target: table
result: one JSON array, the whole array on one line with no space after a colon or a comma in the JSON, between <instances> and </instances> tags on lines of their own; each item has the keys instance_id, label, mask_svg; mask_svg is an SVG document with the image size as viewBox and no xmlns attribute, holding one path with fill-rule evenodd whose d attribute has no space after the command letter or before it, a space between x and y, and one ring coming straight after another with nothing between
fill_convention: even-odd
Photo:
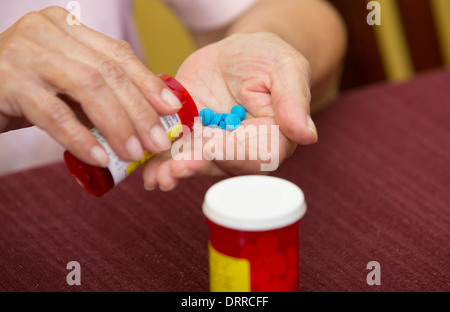
<instances>
[{"instance_id":1,"label":"table","mask_svg":"<svg viewBox=\"0 0 450 312\"><path fill-rule=\"evenodd\" d=\"M306 292L388 292L450 291L450 75L450 71L441 69L421 75L403 84L380 84L344 93L326 110L314 117L319 133L320 140L315 146L301 147L273 174L296 183L305 193L308 210L301 224L300 290ZM94 198L78 187L63 163L0 177L0 291L122 291L197 292L208 291L208 260L207 247L208 231L201 209L204 193L216 180L197 178L182 182L176 190L166 193L158 191L145 192L140 174L136 173L102 198ZM70 271L65 267L69 261L77 261L81 267L81 285L68 286L65 278ZM368 285L367 277L371 270L366 264L376 260L380 265L381 285Z\"/></svg>"}]
</instances>

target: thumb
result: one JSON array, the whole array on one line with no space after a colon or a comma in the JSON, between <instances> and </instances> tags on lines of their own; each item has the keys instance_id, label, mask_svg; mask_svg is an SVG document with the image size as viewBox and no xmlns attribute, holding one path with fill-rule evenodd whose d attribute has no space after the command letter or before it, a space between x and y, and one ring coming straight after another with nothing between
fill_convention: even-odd
<instances>
[{"instance_id":1,"label":"thumb","mask_svg":"<svg viewBox=\"0 0 450 312\"><path fill-rule=\"evenodd\" d=\"M317 129L310 115L310 110L311 94L310 90L311 70L309 63L306 59L301 59L296 62L294 60L290 61L273 71L272 78L272 83L270 87L275 115L275 119L281 130L287 137L298 144L307 145L316 143L318 139Z\"/></svg>"}]
</instances>

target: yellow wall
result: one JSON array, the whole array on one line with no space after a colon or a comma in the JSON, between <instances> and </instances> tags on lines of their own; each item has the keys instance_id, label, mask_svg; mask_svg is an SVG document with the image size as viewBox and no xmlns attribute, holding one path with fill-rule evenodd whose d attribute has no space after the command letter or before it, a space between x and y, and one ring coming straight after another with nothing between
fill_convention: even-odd
<instances>
[{"instance_id":1,"label":"yellow wall","mask_svg":"<svg viewBox=\"0 0 450 312\"><path fill-rule=\"evenodd\" d=\"M154 0L134 0L137 29L140 35L144 52L147 59L147 64L154 74L165 73L171 75L175 75L178 68L186 57L194 51L194 45L187 31L166 5L160 1Z\"/></svg>"}]
</instances>

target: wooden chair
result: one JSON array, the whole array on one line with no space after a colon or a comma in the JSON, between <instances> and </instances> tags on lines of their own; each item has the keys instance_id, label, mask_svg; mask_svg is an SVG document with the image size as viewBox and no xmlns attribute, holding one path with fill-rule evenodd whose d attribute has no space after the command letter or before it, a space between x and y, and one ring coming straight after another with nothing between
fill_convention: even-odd
<instances>
[{"instance_id":1,"label":"wooden chair","mask_svg":"<svg viewBox=\"0 0 450 312\"><path fill-rule=\"evenodd\" d=\"M403 81L421 72L450 65L450 18L446 15L450 13L450 0L379 0L381 16L381 25L368 26L367 15L372 11L366 7L370 0L328 0L335 6L342 16L348 29L349 43L341 87L344 90L382 81ZM194 50L194 46L188 34L176 17L161 1L151 0L136 0L134 4L138 29L143 40L143 47L148 60L148 64L154 72L166 72L170 74L175 74L178 67L187 56Z\"/></svg>"},{"instance_id":2,"label":"wooden chair","mask_svg":"<svg viewBox=\"0 0 450 312\"><path fill-rule=\"evenodd\" d=\"M341 87L343 90L381 81L402 81L422 72L450 65L450 20L447 15L450 14L450 1L444 0L380 0L375 2L379 4L381 16L381 25L368 26L367 15L374 10L366 5L371 1L337 0L329 0L341 14L347 26L349 37L349 43Z\"/></svg>"}]
</instances>

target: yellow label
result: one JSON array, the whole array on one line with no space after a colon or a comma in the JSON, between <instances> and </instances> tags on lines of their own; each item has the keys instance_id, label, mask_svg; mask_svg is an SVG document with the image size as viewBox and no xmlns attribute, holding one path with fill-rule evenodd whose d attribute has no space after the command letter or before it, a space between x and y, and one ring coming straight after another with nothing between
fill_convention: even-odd
<instances>
[{"instance_id":1,"label":"yellow label","mask_svg":"<svg viewBox=\"0 0 450 312\"><path fill-rule=\"evenodd\" d=\"M156 154L145 151L145 155L143 159L139 161L135 161L130 163L126 168L127 176L128 176L135 171L146 162L150 159L154 157ZM168 138L172 141L179 137L182 133L182 124L180 123L176 125L171 129L171 130L167 132Z\"/></svg>"},{"instance_id":2,"label":"yellow label","mask_svg":"<svg viewBox=\"0 0 450 312\"><path fill-rule=\"evenodd\" d=\"M213 246L209 243L209 263L210 285L210 292L250 292L250 262L246 259L236 258L225 255L215 250Z\"/></svg>"},{"instance_id":3,"label":"yellow label","mask_svg":"<svg viewBox=\"0 0 450 312\"><path fill-rule=\"evenodd\" d=\"M135 171L147 161L155 156L156 154L145 151L145 155L143 159L139 161L132 162L126 167L127 175L128 176Z\"/></svg>"},{"instance_id":4,"label":"yellow label","mask_svg":"<svg viewBox=\"0 0 450 312\"><path fill-rule=\"evenodd\" d=\"M170 140L172 141L179 137L182 133L182 124L180 123L177 125L171 130L167 133Z\"/></svg>"}]
</instances>

